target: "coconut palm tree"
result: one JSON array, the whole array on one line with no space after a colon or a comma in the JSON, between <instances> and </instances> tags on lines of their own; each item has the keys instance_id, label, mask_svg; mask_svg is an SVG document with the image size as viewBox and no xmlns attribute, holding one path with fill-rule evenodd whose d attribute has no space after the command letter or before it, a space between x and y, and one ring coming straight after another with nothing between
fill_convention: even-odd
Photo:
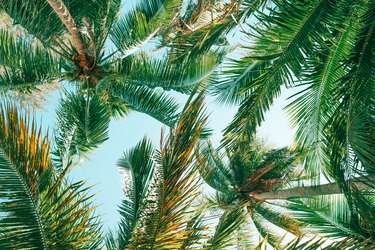
<instances>
[{"instance_id":1,"label":"coconut palm tree","mask_svg":"<svg viewBox=\"0 0 375 250\"><path fill-rule=\"evenodd\" d=\"M317 234L332 239L344 239L348 242L356 242L360 244L368 244L373 246L374 229L373 218L374 204L373 199L375 184L374 176L367 176L366 180L353 179L345 183L331 183L314 186L304 186L302 180L308 176L303 177L301 167L295 164L300 160L297 154L287 148L268 150L260 143L243 136L242 140L231 146L223 153L215 148L209 143L203 146L198 154L198 168L205 182L216 191L215 195L209 196L206 203L208 208L215 208L226 212L241 211L237 216L247 217L266 242L283 249L289 246L281 238L287 231L300 238ZM344 196L341 186L350 186L351 193ZM308 244L324 245L322 241L311 239ZM306 247L306 245L293 242L292 246ZM247 221L242 218L241 223Z\"/></svg>"},{"instance_id":2,"label":"coconut palm tree","mask_svg":"<svg viewBox=\"0 0 375 250\"><path fill-rule=\"evenodd\" d=\"M18 111L18 107L8 102L2 102L0 106L0 124L1 128L0 135L0 249L98 249L101 244L100 222L94 212L94 208L87 186L82 182L73 182L64 177L64 173L59 174L55 169L49 153L51 147L48 136L44 137L41 134L41 129L37 127L36 123L23 113Z\"/></svg>"},{"instance_id":3,"label":"coconut palm tree","mask_svg":"<svg viewBox=\"0 0 375 250\"><path fill-rule=\"evenodd\" d=\"M244 133L253 133L264 119L264 115L272 104L274 99L279 96L283 86L288 88L299 87L287 108L297 129L296 141L311 153L305 156L313 176L326 166L336 164L342 157L358 159L368 174L373 172L375 154L373 143L375 139L374 124L375 105L374 74L375 5L373 1L346 1L316 0L312 1L274 0L267 1L257 0L246 0L241 3L243 7L240 11L255 10L250 18L236 19L239 25L246 35L242 40L249 42L242 46L240 58L229 58L220 69L214 82L213 91L222 102L240 105L238 112L231 124L227 127L224 142L228 145ZM354 170L355 166L351 165L348 169Z\"/></svg>"},{"instance_id":4,"label":"coconut palm tree","mask_svg":"<svg viewBox=\"0 0 375 250\"><path fill-rule=\"evenodd\" d=\"M58 112L60 128L69 127L69 130L61 133L71 133L72 141L81 153L94 148L107 139L109 119L113 117L123 117L131 110L143 112L171 127L177 117L178 103L164 91L173 89L187 94L198 85L205 83L220 59L216 53L210 52L203 54L198 58L172 63L162 51L156 56L144 53L144 46L153 48L163 36L172 32L175 28L175 22L182 5L183 0L165 0L139 1L121 16L122 4L120 0L91 0L83 3L73 0L30 1L12 0L0 0L1 15L13 21L0 29L0 91L10 94L15 91L23 93L37 91L39 85L60 82L68 89L64 92Z\"/></svg>"},{"instance_id":5,"label":"coconut palm tree","mask_svg":"<svg viewBox=\"0 0 375 250\"><path fill-rule=\"evenodd\" d=\"M374 68L374 3L370 1L345 1L317 0L304 2L291 0L244 0L235 2L235 10L207 26L206 30L200 29L183 32L177 36L176 52L183 51L193 54L205 48L220 45L220 41L226 38L229 32L238 29L245 35L240 37L238 33L234 33L243 43L236 53L229 55L218 69L213 79L211 91L217 96L219 101L228 104L239 105L238 113L226 130L223 143L229 145L245 133L253 133L264 119L264 115L272 104L274 99L279 96L283 87L291 88L298 87L293 95L287 109L292 119L293 125L297 127L296 141L304 149L309 149L305 159L315 183L319 183L319 175L323 170L332 181L342 177L332 174L331 167L335 166L335 171L340 172L340 162L360 162L360 170L357 174L372 174L374 163L375 118ZM356 171L356 164L348 164L346 172Z\"/></svg>"}]
</instances>

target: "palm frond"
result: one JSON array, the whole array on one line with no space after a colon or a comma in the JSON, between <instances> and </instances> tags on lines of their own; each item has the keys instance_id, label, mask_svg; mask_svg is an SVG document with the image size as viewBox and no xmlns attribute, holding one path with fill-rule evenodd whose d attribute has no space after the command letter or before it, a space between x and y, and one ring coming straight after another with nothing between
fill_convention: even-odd
<instances>
[{"instance_id":1,"label":"palm frond","mask_svg":"<svg viewBox=\"0 0 375 250\"><path fill-rule=\"evenodd\" d=\"M226 193L233 189L235 183L233 181L232 177L233 174L230 168L224 161L223 156L215 149L211 143L207 141L200 149L197 153L197 168L201 176L205 181L209 185L216 190L222 192Z\"/></svg>"},{"instance_id":2,"label":"palm frond","mask_svg":"<svg viewBox=\"0 0 375 250\"><path fill-rule=\"evenodd\" d=\"M117 70L126 81L130 81L133 85L146 86L151 87L149 88L161 87L165 90L173 90L184 93L190 93L197 88L202 89L210 83L213 72L220 62L222 55L217 53L207 53L199 58L190 60L181 61L177 63L171 62L166 58L156 59L143 54L135 57L128 57L123 60L122 61Z\"/></svg>"},{"instance_id":3,"label":"palm frond","mask_svg":"<svg viewBox=\"0 0 375 250\"><path fill-rule=\"evenodd\" d=\"M214 235L207 241L208 246L205 248L210 249L224 249L232 246L235 244L235 240L234 236L236 235L236 231L241 225L245 221L245 217L244 212L242 207L237 206L233 206L224 212L220 218L217 226L216 227Z\"/></svg>"},{"instance_id":4,"label":"palm frond","mask_svg":"<svg viewBox=\"0 0 375 250\"><path fill-rule=\"evenodd\" d=\"M94 208L87 192L88 188L81 182L71 183L56 174L49 155L49 145L48 138L41 135L42 130L38 129L34 121L29 121L28 117L21 114L15 105L2 102L0 112L0 123L3 128L0 132L1 150L0 148L1 184L0 225L1 223L0 241L1 249L34 249L53 248L57 246L67 249L87 249L100 247L100 235L98 221L93 212Z\"/></svg>"},{"instance_id":5,"label":"palm frond","mask_svg":"<svg viewBox=\"0 0 375 250\"><path fill-rule=\"evenodd\" d=\"M350 217L348 208L341 196L335 196L337 197L319 198L312 200L303 201L299 200L292 200L284 204L287 209L291 212L293 217L310 226L306 228L312 232L327 236L333 239L338 239L350 236L362 240L366 238L357 229L354 224L350 225ZM336 203L332 202L336 199Z\"/></svg>"},{"instance_id":6,"label":"palm frond","mask_svg":"<svg viewBox=\"0 0 375 250\"><path fill-rule=\"evenodd\" d=\"M265 204L261 204L259 205L254 207L254 210L258 213L264 218L268 221L290 233L291 233L298 237L302 237L303 235L301 228L303 227L303 223L293 218L291 215L280 209L275 209L275 208L271 206L266 206Z\"/></svg>"},{"instance_id":7,"label":"palm frond","mask_svg":"<svg viewBox=\"0 0 375 250\"><path fill-rule=\"evenodd\" d=\"M131 109L147 114L161 122L171 127L176 120L177 116L177 111L179 106L172 97L169 96L163 91L154 90L145 86L138 86L126 83L117 83L114 87L113 93L121 99L128 104Z\"/></svg>"},{"instance_id":8,"label":"palm frond","mask_svg":"<svg viewBox=\"0 0 375 250\"><path fill-rule=\"evenodd\" d=\"M97 147L108 139L108 130L110 118L105 101L98 96L88 97L81 93L70 93L66 91L64 94L65 96L61 101L57 109L57 119L58 127L56 133L56 147L53 152L56 157L56 163L62 170L70 166L75 155L80 158L93 149Z\"/></svg>"},{"instance_id":9,"label":"palm frond","mask_svg":"<svg viewBox=\"0 0 375 250\"><path fill-rule=\"evenodd\" d=\"M117 240L116 249L124 249L129 243L131 236L137 225L144 211L148 207L145 207L150 184L155 166L152 157L154 149L150 141L145 138L123 156L118 163L119 170L131 178L129 185L126 185L125 189L126 199L122 201L120 208L121 221L119 225L119 230ZM116 248L108 248L112 250Z\"/></svg>"},{"instance_id":10,"label":"palm frond","mask_svg":"<svg viewBox=\"0 0 375 250\"><path fill-rule=\"evenodd\" d=\"M323 35L327 32L326 26L321 23L325 22L330 9L333 7L331 2L326 0L318 0L303 4L298 4L293 1L274 1L275 7L270 10L270 14L259 13L257 17L260 23L259 27L253 26L253 32L248 34L256 39L250 56L254 62L254 67L240 67L244 73L235 72L235 77L242 74L242 79L252 79L254 74L253 68L261 71L255 73L260 75L252 82L247 84L248 86L242 90L242 93L250 93L248 98L242 101L239 110L234 119L226 129L225 135L223 143L228 144L236 139L240 134L249 133L254 133L257 126L259 126L264 119L264 114L269 108L273 101L280 93L282 84L290 86L299 78L303 67L306 63L305 56L311 54L316 42L322 41Z\"/></svg>"},{"instance_id":11,"label":"palm frond","mask_svg":"<svg viewBox=\"0 0 375 250\"><path fill-rule=\"evenodd\" d=\"M154 155L156 164L154 182L150 189L150 195L147 200L148 204L148 208L141 220L141 224L133 235L130 244L127 248L179 248L186 244L187 237L192 236L192 228L188 226L195 218L189 212L190 206L199 193L199 182L197 179L197 174L193 166L194 162L194 149L204 129L204 125L207 118L203 115L203 94L201 94L187 106L182 113L180 118L171 131L169 137L161 146L161 151Z\"/></svg>"},{"instance_id":12,"label":"palm frond","mask_svg":"<svg viewBox=\"0 0 375 250\"><path fill-rule=\"evenodd\" d=\"M30 34L34 36L42 42L46 44L50 44L54 42L55 39L63 35L67 30L49 5L47 1L39 1L41 0L30 2L32 1L12 0L1 0L0 4L5 12L17 23L27 30Z\"/></svg>"},{"instance_id":13,"label":"palm frond","mask_svg":"<svg viewBox=\"0 0 375 250\"><path fill-rule=\"evenodd\" d=\"M5 90L10 89L19 88L25 91L29 91L37 87L38 84L48 83L59 78L59 63L58 58L49 51L40 45L31 43L28 39L18 38L8 30L0 30L0 88Z\"/></svg>"},{"instance_id":14,"label":"palm frond","mask_svg":"<svg viewBox=\"0 0 375 250\"><path fill-rule=\"evenodd\" d=\"M298 126L296 137L297 141L302 145L309 148L306 159L306 165L313 176L320 172L328 162L328 157L322 149L328 145L325 136L325 130L328 122L335 114L334 110L338 107L339 103L337 98L332 98L331 94L340 89L342 84L341 80L346 75L347 71L343 66L343 63L349 55L353 46L352 41L354 40L358 27L358 15L363 11L361 6L352 7L343 2L336 12L336 18L335 23L339 24L335 33L332 33L332 42L326 42L316 51L317 55L308 61L308 65L303 76L305 83L303 84L308 86L292 97L296 99L288 106L289 112L292 116L294 126ZM337 12L346 14L337 15Z\"/></svg>"},{"instance_id":15,"label":"palm frond","mask_svg":"<svg viewBox=\"0 0 375 250\"><path fill-rule=\"evenodd\" d=\"M181 2L180 0L154 0L148 1L142 0L133 8L120 18L111 28L111 40L122 54L122 57L126 57L132 54L156 36L162 24L167 26L170 21L168 18L170 18L178 12Z\"/></svg>"}]
</instances>

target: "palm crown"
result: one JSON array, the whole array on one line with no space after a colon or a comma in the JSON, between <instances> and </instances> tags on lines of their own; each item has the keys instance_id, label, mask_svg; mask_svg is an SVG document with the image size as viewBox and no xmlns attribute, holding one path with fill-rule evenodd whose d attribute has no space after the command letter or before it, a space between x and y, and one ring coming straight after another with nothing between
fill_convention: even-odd
<instances>
[{"instance_id":1,"label":"palm crown","mask_svg":"<svg viewBox=\"0 0 375 250\"><path fill-rule=\"evenodd\" d=\"M17 90L24 92L32 91L40 85L52 82L73 83L63 94L58 112L60 129L66 127L73 128L72 141L80 153L86 152L106 140L110 117L123 117L131 110L143 112L170 126L175 122L179 106L175 100L164 93L164 90L174 89L181 92L188 93L210 76L214 67L220 59L214 53L207 53L198 59L184 60L178 63L172 63L164 54L154 57L144 53L139 49L149 41L158 41L162 34L174 33L175 23L183 1L168 0L141 1L120 17L121 1L112 1L90 0L82 4L78 1L29 1L1 0L0 5L2 15L9 15L13 21L0 30L0 89L10 92ZM19 28L23 32L15 32L15 27Z\"/></svg>"}]
</instances>

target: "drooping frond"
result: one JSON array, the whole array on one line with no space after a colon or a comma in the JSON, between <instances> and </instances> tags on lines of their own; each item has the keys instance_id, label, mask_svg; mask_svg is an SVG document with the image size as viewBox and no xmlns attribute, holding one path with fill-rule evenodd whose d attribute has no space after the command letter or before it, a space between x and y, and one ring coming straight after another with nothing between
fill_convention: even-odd
<instances>
[{"instance_id":1,"label":"drooping frond","mask_svg":"<svg viewBox=\"0 0 375 250\"><path fill-rule=\"evenodd\" d=\"M245 222L245 215L242 206L233 206L224 212L221 216L215 230L214 234L207 242L207 249L224 249L233 246L236 242L235 235L236 237L236 231L240 228L241 224Z\"/></svg>"},{"instance_id":2,"label":"drooping frond","mask_svg":"<svg viewBox=\"0 0 375 250\"><path fill-rule=\"evenodd\" d=\"M301 231L303 227L304 226L302 222L297 220L294 218L284 210L275 208L276 207L268 206L265 204L260 204L256 206L255 205L254 209L257 213L261 214L263 218L264 218L268 221L290 233L294 234L296 236L301 237L303 236L303 232Z\"/></svg>"},{"instance_id":3,"label":"drooping frond","mask_svg":"<svg viewBox=\"0 0 375 250\"><path fill-rule=\"evenodd\" d=\"M167 26L170 21L169 18L173 19L172 15L176 15L181 3L181 0L142 0L137 5L124 15L115 23L111 29L111 40L122 54L122 58L131 55L156 36L159 29L163 28L162 25Z\"/></svg>"},{"instance_id":4,"label":"drooping frond","mask_svg":"<svg viewBox=\"0 0 375 250\"><path fill-rule=\"evenodd\" d=\"M119 230L117 238L116 249L125 249L129 242L133 233L140 222L140 218L144 215L144 211L147 209L146 204L146 199L149 194L149 189L153 174L155 164L152 158L154 151L153 147L149 140L145 138L123 156L118 163L119 170L123 173L125 178L130 176L130 181L126 185L124 191L127 197L122 202L120 207L121 221L119 225ZM114 249L113 247L108 249Z\"/></svg>"},{"instance_id":5,"label":"drooping frond","mask_svg":"<svg viewBox=\"0 0 375 250\"><path fill-rule=\"evenodd\" d=\"M238 138L236 137L248 132L253 133L264 119L264 114L269 108L273 101L280 93L282 85L290 86L299 78L304 65L306 64L306 56L311 55L316 42L322 41L327 30L326 26L322 24L326 21L329 10L335 7L333 3L327 0L318 0L303 4L296 3L295 1L273 1L275 7L271 9L269 14L260 13L256 16L261 24L252 27L253 31L247 35L255 38L254 45L250 48L252 52L248 55L250 66L240 67L244 73L235 72L234 78L239 75L244 81L257 77L251 82L241 84L247 86L241 90L241 93L248 93L249 97L242 101L239 110L231 124L227 127L223 143L228 144Z\"/></svg>"},{"instance_id":6,"label":"drooping frond","mask_svg":"<svg viewBox=\"0 0 375 250\"><path fill-rule=\"evenodd\" d=\"M0 30L0 89L4 90L18 88L28 91L35 89L38 84L49 83L54 80L59 78L59 63L58 58L42 46L28 41L31 39L18 38L8 30Z\"/></svg>"},{"instance_id":7,"label":"drooping frond","mask_svg":"<svg viewBox=\"0 0 375 250\"><path fill-rule=\"evenodd\" d=\"M74 156L82 157L93 149L97 147L108 139L108 130L110 118L108 110L104 100L97 95L88 98L85 94L79 93L78 94L66 92L57 109L57 122L58 126L56 132L56 147L53 152L56 157L57 164L63 169L67 167L72 163Z\"/></svg>"},{"instance_id":8,"label":"drooping frond","mask_svg":"<svg viewBox=\"0 0 375 250\"><path fill-rule=\"evenodd\" d=\"M163 91L154 90L146 86L139 86L130 84L126 82L124 83L116 83L112 91L113 91L114 95L118 97L122 100L129 105L130 108L139 112L145 113L156 119L161 122L171 127L176 120L176 119L179 106L173 98L168 95Z\"/></svg>"},{"instance_id":9,"label":"drooping frond","mask_svg":"<svg viewBox=\"0 0 375 250\"><path fill-rule=\"evenodd\" d=\"M42 249L49 248L53 249L57 246L66 249L92 249L100 246L100 236L97 218L93 214L94 209L87 193L87 189L82 182L72 183L62 179L56 174L49 155L50 146L47 137L43 137L40 129L38 129L34 121L29 121L28 117L19 113L17 107L11 104L2 103L0 111L0 125L4 129L0 131L0 173L1 177L0 192L1 197L0 212L0 245L2 249Z\"/></svg>"},{"instance_id":10,"label":"drooping frond","mask_svg":"<svg viewBox=\"0 0 375 250\"><path fill-rule=\"evenodd\" d=\"M8 0L1 0L0 4L6 13L16 22L26 29L29 33L37 38L42 42L48 44L52 43L57 38L67 32L66 29L52 9L49 5L47 1L38 0L36 1Z\"/></svg>"},{"instance_id":11,"label":"drooping frond","mask_svg":"<svg viewBox=\"0 0 375 250\"><path fill-rule=\"evenodd\" d=\"M180 61L178 63L169 61L167 58L156 59L146 55L142 54L135 57L129 57L123 60L119 65L117 70L126 81L130 81L132 85L147 86L151 88L161 87L165 90L173 90L185 93L190 93L197 88L203 89L210 81L215 68L217 67L221 59L221 54L215 53L207 53L199 58L190 60Z\"/></svg>"},{"instance_id":12,"label":"drooping frond","mask_svg":"<svg viewBox=\"0 0 375 250\"><path fill-rule=\"evenodd\" d=\"M228 165L224 161L223 157L213 146L210 142L207 142L206 145L201 146L200 152L197 152L197 160L198 162L197 167L200 174L207 184L216 190L222 192L227 192L235 185L232 178L233 173Z\"/></svg>"}]
</instances>

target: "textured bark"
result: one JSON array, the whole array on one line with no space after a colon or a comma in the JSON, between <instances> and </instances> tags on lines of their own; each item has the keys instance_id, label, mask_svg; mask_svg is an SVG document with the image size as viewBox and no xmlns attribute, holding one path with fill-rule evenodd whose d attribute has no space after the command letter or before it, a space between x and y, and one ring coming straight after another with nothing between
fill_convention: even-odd
<instances>
[{"instance_id":1,"label":"textured bark","mask_svg":"<svg viewBox=\"0 0 375 250\"><path fill-rule=\"evenodd\" d=\"M339 183L328 183L330 184L317 185L319 186L300 187L292 188L284 190L278 190L269 192L259 193L250 193L250 197L256 200L261 200L284 199L300 197L309 197L321 195L341 194L342 192L338 184ZM364 190L374 188L363 182L367 179L360 178L355 181L351 181L351 185L355 185L358 190ZM367 178L371 180L371 181L375 182L375 176L372 176Z\"/></svg>"},{"instance_id":2,"label":"textured bark","mask_svg":"<svg viewBox=\"0 0 375 250\"><path fill-rule=\"evenodd\" d=\"M62 22L66 27L70 33L76 46L77 51L79 56L80 64L81 68L88 68L88 65L84 47L85 47L82 39L76 24L74 20L69 11L62 0L47 0L49 4L53 9L56 13Z\"/></svg>"}]
</instances>

